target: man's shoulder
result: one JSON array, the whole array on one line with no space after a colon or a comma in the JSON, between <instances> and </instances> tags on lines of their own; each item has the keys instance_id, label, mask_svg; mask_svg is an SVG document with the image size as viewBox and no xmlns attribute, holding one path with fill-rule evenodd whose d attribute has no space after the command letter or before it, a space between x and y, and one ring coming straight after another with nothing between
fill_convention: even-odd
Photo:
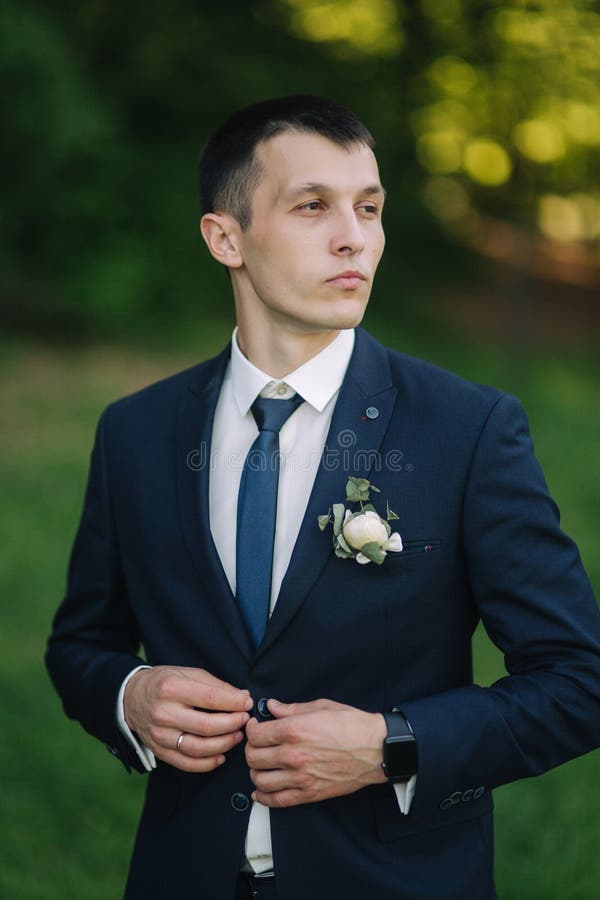
<instances>
[{"instance_id":1,"label":"man's shoulder","mask_svg":"<svg viewBox=\"0 0 600 900\"><path fill-rule=\"evenodd\" d=\"M392 375L395 381L409 381L415 386L433 393L443 392L446 396L451 395L473 401L494 402L502 396L504 392L495 387L470 380L453 371L442 367L430 361L417 357L386 347L390 364Z\"/></svg>"},{"instance_id":2,"label":"man's shoulder","mask_svg":"<svg viewBox=\"0 0 600 900\"><path fill-rule=\"evenodd\" d=\"M156 381L136 391L111 402L107 408L107 412L121 414L132 414L149 412L154 413L164 406L171 406L177 402L177 398L189 391L193 394L199 395L210 380L215 377L221 378L228 358L228 347L218 355Z\"/></svg>"},{"instance_id":3,"label":"man's shoulder","mask_svg":"<svg viewBox=\"0 0 600 900\"><path fill-rule=\"evenodd\" d=\"M391 382L398 390L400 396L403 400L418 403L424 406L436 406L450 407L456 410L462 407L485 410L495 405L500 399L508 396L505 392L495 387L473 381L423 358L416 357L380 343L371 335L365 332L369 340L375 342L384 352L388 362Z\"/></svg>"},{"instance_id":4,"label":"man's shoulder","mask_svg":"<svg viewBox=\"0 0 600 900\"><path fill-rule=\"evenodd\" d=\"M473 447L487 428L490 434L505 434L510 431L528 429L527 416L518 398L498 388L470 380L456 373L425 360L385 346L384 350L389 365L390 381L396 392L394 427L403 428L409 423L413 434L422 437L441 436L449 453L457 448Z\"/></svg>"}]
</instances>

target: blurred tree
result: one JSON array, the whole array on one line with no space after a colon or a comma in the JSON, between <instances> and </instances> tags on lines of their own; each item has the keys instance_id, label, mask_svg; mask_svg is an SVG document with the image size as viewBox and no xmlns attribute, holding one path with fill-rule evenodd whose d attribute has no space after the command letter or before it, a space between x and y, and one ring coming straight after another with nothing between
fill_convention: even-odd
<instances>
[{"instance_id":1,"label":"blurred tree","mask_svg":"<svg viewBox=\"0 0 600 900\"><path fill-rule=\"evenodd\" d=\"M414 154L425 177L420 178L424 203L445 227L482 251L511 256L514 242L506 241L506 228L494 227L488 216L514 223L557 244L579 244L578 252L565 254L560 246L554 248L555 264L564 259L570 276L577 261L591 280L600 280L600 184L597 174L600 164L600 13L594 0L509 0L497 4L475 0L420 0L414 3L386 0L276 0L288 13L288 28L305 39L328 46L334 55L363 66L368 59L389 60L389 67L383 79L370 83L377 117L385 103L398 110L400 122L406 115L414 142ZM552 247L545 243L546 252L552 257ZM381 118L390 120L389 108ZM384 102L376 102L379 90Z\"/></svg>"},{"instance_id":2,"label":"blurred tree","mask_svg":"<svg viewBox=\"0 0 600 900\"><path fill-rule=\"evenodd\" d=\"M0 88L4 101L5 140L0 151L5 216L1 228L0 313L10 325L48 331L123 329L183 319L193 311L229 308L227 281L203 251L197 231L196 159L207 134L230 110L268 96L301 91L330 94L356 109L375 133L384 179L391 195L385 224L397 254L388 254L381 274L395 285L387 294L395 303L400 282L408 293L412 284L434 276L445 281L469 267L472 253L456 254L456 240L482 253L546 270L546 274L597 284L600 235L600 197L596 175L600 156L600 14L592 0L509 0L493 3L476 0L236 0L220 7L179 0L170 3L98 0L6 0L0 23Z\"/></svg>"},{"instance_id":3,"label":"blurred tree","mask_svg":"<svg viewBox=\"0 0 600 900\"><path fill-rule=\"evenodd\" d=\"M210 10L182 0L171 5L131 2L116 4L99 0L23 3L9 0L0 22L0 69L7 140L0 149L5 217L2 229L0 312L9 326L47 331L121 329L180 318L198 307L218 309L228 297L227 282L218 268L208 262L198 234L198 203L195 170L198 153L207 135L230 109L272 94L274 83L282 93L297 90L301 80L312 90L318 90L318 72L311 78L306 61L315 54L312 47L258 20L246 2Z\"/></svg>"},{"instance_id":4,"label":"blurred tree","mask_svg":"<svg viewBox=\"0 0 600 900\"><path fill-rule=\"evenodd\" d=\"M114 121L104 108L60 30L45 18L9 1L3 10L0 34L0 80L4 97L4 140L2 145L3 203L0 250L2 266L2 295L5 314L20 322L34 316L45 330L61 329L77 314L77 296L68 290L52 292L53 285L78 284L88 266L111 265L113 257L107 248L106 222L118 221L121 204L114 172L119 172L122 160ZM47 295L53 293L51 305Z\"/></svg>"}]
</instances>

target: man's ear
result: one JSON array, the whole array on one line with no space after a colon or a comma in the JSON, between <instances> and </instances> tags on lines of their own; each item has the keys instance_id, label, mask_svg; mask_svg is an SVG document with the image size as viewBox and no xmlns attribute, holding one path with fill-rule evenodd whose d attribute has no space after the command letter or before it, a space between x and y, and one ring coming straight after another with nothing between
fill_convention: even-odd
<instances>
[{"instance_id":1,"label":"man's ear","mask_svg":"<svg viewBox=\"0 0 600 900\"><path fill-rule=\"evenodd\" d=\"M212 256L220 263L231 268L238 268L242 266L243 260L240 250L238 238L240 228L238 223L231 215L223 213L207 213L200 220L200 231Z\"/></svg>"}]
</instances>

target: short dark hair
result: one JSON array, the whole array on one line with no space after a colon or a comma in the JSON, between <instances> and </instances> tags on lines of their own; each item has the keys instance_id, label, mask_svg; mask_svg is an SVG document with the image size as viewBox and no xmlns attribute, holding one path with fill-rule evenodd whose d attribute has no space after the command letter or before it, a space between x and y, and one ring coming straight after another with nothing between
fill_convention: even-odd
<instances>
[{"instance_id":1,"label":"short dark hair","mask_svg":"<svg viewBox=\"0 0 600 900\"><path fill-rule=\"evenodd\" d=\"M353 112L333 100L310 95L291 95L260 102L237 111L211 136L202 153L199 164L199 180L202 214L218 211L228 212L237 220L244 231L249 227L251 219L251 198L263 175L262 166L256 154L256 145L278 134L289 131L316 133L343 147L358 145L375 146L369 131Z\"/></svg>"}]
</instances>

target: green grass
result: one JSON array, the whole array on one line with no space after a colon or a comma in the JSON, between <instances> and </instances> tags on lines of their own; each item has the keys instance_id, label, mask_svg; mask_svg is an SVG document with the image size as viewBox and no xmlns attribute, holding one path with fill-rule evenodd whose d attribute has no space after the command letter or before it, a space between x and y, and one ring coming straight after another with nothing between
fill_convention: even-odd
<instances>
[{"instance_id":1,"label":"green grass","mask_svg":"<svg viewBox=\"0 0 600 900\"><path fill-rule=\"evenodd\" d=\"M228 325L213 323L165 347L128 344L82 349L60 349L14 340L0 343L0 589L3 600L0 682L3 738L0 742L0 820L3 824L0 846L0 897L18 900L112 900L121 896L145 779L127 775L105 750L64 717L42 666L43 649L51 618L63 592L67 555L79 515L94 425L102 408L108 401L215 352L228 337ZM375 323L370 327L390 345L424 356L476 380L493 383L520 396L529 412L535 444L553 493L563 509L563 524L578 542L596 590L600 586L599 525L600 493L600 369L584 359L549 357L516 363L500 348L475 348L431 336L427 341ZM599 822L596 799L600 770L600 754L594 753L539 778L497 790L497 878L500 900L594 900L598 895L600 860L594 851ZM474 647L478 682L487 684L503 672L500 656L481 632Z\"/></svg>"}]
</instances>

